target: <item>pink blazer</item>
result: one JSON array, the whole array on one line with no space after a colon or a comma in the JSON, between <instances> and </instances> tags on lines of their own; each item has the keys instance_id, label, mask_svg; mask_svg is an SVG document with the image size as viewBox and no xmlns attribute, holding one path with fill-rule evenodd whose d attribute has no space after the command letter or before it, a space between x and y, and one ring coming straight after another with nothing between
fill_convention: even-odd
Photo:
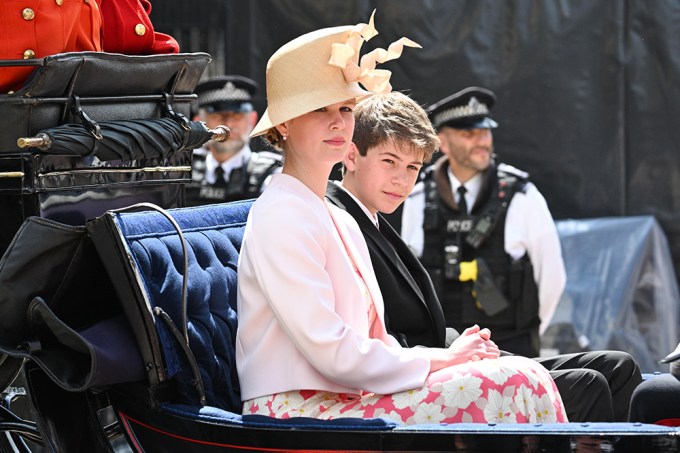
<instances>
[{"instance_id":1,"label":"pink blazer","mask_svg":"<svg viewBox=\"0 0 680 453\"><path fill-rule=\"evenodd\" d=\"M429 361L418 354L418 349L404 349L385 331L383 319L383 301L371 264L368 250L360 230L353 218L341 209L326 203L296 179L284 174L275 174L265 191L252 207L246 227L238 265L238 302L239 324L236 342L236 358L243 400L293 390L322 390L340 393L359 393L363 391L387 394L423 386L429 371ZM362 285L357 284L355 271L328 210L333 211L333 216L373 299L381 324L381 339L368 338L368 318Z\"/></svg>"}]
</instances>

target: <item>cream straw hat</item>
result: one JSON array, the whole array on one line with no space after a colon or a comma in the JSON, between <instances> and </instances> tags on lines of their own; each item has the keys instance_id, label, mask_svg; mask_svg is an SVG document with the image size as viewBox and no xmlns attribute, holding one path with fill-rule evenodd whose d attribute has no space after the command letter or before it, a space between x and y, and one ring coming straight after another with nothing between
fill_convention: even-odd
<instances>
[{"instance_id":1,"label":"cream straw hat","mask_svg":"<svg viewBox=\"0 0 680 453\"><path fill-rule=\"evenodd\" d=\"M404 46L421 47L416 43L404 37L392 43L387 50L378 48L363 57L359 64L359 53L362 43L378 34L373 25L374 12L368 24L362 24L321 29L301 36L289 42L277 50L268 61L266 72L266 86L268 106L262 117L252 132L251 137L261 135L273 127L304 114L329 105L351 99L359 99L373 94L392 91L389 83L390 71L374 69L376 64L398 58L401 54Z\"/></svg>"}]
</instances>

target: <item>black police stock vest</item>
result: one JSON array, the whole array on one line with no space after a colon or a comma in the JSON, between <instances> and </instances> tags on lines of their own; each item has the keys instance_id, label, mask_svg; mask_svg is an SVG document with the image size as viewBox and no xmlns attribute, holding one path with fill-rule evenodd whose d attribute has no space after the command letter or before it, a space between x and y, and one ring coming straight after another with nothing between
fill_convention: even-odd
<instances>
[{"instance_id":1,"label":"black police stock vest","mask_svg":"<svg viewBox=\"0 0 680 453\"><path fill-rule=\"evenodd\" d=\"M424 228L424 248L421 261L431 277L444 311L447 326L454 327L460 332L474 324L490 328L497 340L508 339L535 329L540 325L538 291L534 278L532 265L527 255L516 261L505 252L505 224L507 208L514 194L525 189L526 180L492 166L488 171L477 201L470 215L464 215L444 202L439 194L432 166L424 174L425 205ZM493 281L510 305L493 316L488 316L476 298L472 281L460 282L457 270L451 269L451 259L454 252L458 261L470 261L481 258L488 266ZM480 236L480 231L487 233Z\"/></svg>"},{"instance_id":2,"label":"black police stock vest","mask_svg":"<svg viewBox=\"0 0 680 453\"><path fill-rule=\"evenodd\" d=\"M208 184L205 179L206 170L205 155L194 153L192 167L192 182L187 185L185 192L186 206L195 206L255 198L261 194L265 179L273 173L276 169L282 165L281 157L268 152L253 152L246 166L233 169L230 173L226 186L222 187Z\"/></svg>"}]
</instances>

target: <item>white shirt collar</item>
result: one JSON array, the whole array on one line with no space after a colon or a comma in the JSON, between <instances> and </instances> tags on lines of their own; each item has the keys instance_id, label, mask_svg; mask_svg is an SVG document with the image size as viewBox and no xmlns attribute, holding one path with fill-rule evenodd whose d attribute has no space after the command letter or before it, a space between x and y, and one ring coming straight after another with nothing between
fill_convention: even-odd
<instances>
[{"instance_id":1,"label":"white shirt collar","mask_svg":"<svg viewBox=\"0 0 680 453\"><path fill-rule=\"evenodd\" d=\"M229 159L221 164L217 162L212 153L208 149L206 159L206 170L205 179L208 184L215 184L215 170L219 164L222 168L227 179L232 170L243 167L249 161L252 152L247 143L246 145Z\"/></svg>"},{"instance_id":2,"label":"white shirt collar","mask_svg":"<svg viewBox=\"0 0 680 453\"><path fill-rule=\"evenodd\" d=\"M464 185L467 190L465 196L468 207L472 207L481 189L482 183L482 173L478 173L464 184ZM457 190L462 184L454 175L450 167L449 167L447 171L453 195L455 201L457 199Z\"/></svg>"},{"instance_id":3,"label":"white shirt collar","mask_svg":"<svg viewBox=\"0 0 680 453\"><path fill-rule=\"evenodd\" d=\"M342 181L330 181L339 187L351 196L351 197L359 206L377 228L379 228L379 223L377 215L373 215L355 195L353 194L342 185Z\"/></svg>"}]
</instances>

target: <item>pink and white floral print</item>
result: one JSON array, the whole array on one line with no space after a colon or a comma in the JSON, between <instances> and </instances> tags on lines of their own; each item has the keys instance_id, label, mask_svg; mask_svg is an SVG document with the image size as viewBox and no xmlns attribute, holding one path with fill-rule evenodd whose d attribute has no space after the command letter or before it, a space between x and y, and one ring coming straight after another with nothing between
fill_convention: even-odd
<instances>
[{"instance_id":1,"label":"pink and white floral print","mask_svg":"<svg viewBox=\"0 0 680 453\"><path fill-rule=\"evenodd\" d=\"M310 390L295 391L260 397L244 402L243 413L264 415L280 418L303 416L324 419L344 417L372 418L381 417L403 424L478 423L545 423L566 422L567 418L559 393L547 370L536 362L524 357L510 356L492 360L483 360L449 367L430 374L424 387L387 395L367 393L360 396Z\"/></svg>"}]
</instances>

